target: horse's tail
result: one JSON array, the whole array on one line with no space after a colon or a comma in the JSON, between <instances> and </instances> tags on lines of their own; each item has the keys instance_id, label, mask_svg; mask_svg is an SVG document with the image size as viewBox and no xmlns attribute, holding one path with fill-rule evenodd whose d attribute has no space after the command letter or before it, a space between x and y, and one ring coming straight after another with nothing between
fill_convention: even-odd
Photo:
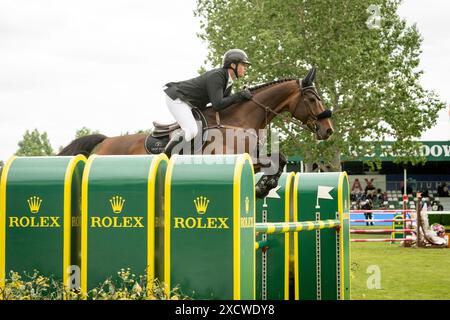
<instances>
[{"instance_id":1,"label":"horse's tail","mask_svg":"<svg viewBox=\"0 0 450 320\"><path fill-rule=\"evenodd\" d=\"M75 139L58 153L59 156L65 156L76 155L81 154L87 157L91 154L92 151L95 147L97 145L103 141L108 137L101 134L92 134Z\"/></svg>"}]
</instances>

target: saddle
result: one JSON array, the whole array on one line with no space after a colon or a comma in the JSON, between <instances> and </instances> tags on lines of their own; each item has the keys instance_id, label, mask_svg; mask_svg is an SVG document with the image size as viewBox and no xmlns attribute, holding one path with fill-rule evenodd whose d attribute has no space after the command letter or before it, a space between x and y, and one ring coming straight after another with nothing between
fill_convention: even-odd
<instances>
[{"instance_id":1,"label":"saddle","mask_svg":"<svg viewBox=\"0 0 450 320\"><path fill-rule=\"evenodd\" d=\"M181 129L180 125L176 122L171 123L167 124L161 123L157 121L153 121L154 129L151 134L146 137L145 142L145 148L148 154L158 154L164 152L165 147L172 137L174 133ZM203 138L205 129L208 125L206 118L200 110L196 108L192 108L192 112L199 126L199 135L201 131L202 147L206 140ZM195 151L192 146L192 151Z\"/></svg>"},{"instance_id":2,"label":"saddle","mask_svg":"<svg viewBox=\"0 0 450 320\"><path fill-rule=\"evenodd\" d=\"M176 122L168 124L163 124L159 122L155 121L153 121L154 128L155 128L152 133L153 136L156 137L161 137L167 135L176 130L180 128L180 125Z\"/></svg>"}]
</instances>

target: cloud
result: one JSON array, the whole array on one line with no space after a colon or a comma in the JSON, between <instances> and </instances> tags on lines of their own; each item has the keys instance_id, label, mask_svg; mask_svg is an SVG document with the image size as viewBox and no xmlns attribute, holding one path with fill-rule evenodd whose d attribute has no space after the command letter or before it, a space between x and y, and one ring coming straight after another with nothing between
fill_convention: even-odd
<instances>
[{"instance_id":1,"label":"cloud","mask_svg":"<svg viewBox=\"0 0 450 320\"><path fill-rule=\"evenodd\" d=\"M172 121L164 103L162 88L165 83L195 76L206 55L206 46L194 35L199 31L198 22L193 16L195 1L178 0L160 2L111 0L101 1L4 1L0 4L0 105L2 112L0 119L0 159L5 160L17 150L17 143L28 128L47 132L55 150L71 141L77 129L86 126L112 136L149 128L153 120Z\"/></svg>"}]
</instances>

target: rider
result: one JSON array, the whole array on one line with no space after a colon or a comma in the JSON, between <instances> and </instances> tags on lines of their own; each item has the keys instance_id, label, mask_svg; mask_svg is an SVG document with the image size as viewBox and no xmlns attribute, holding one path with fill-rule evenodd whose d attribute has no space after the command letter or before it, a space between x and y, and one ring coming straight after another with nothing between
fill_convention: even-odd
<instances>
[{"instance_id":1,"label":"rider","mask_svg":"<svg viewBox=\"0 0 450 320\"><path fill-rule=\"evenodd\" d=\"M198 127L191 110L192 107L198 107L201 111L205 109L207 104L211 103L215 111L223 110L233 104L251 99L252 95L250 91L246 89L230 96L233 81L240 77L244 76L247 68L250 64L247 54L243 50L237 49L231 49L224 54L221 68L213 69L195 78L179 82L169 82L164 90L166 94L166 103L171 113L182 129L174 135L165 148L164 154L170 157L175 146L182 143L191 141L198 134Z\"/></svg>"}]
</instances>

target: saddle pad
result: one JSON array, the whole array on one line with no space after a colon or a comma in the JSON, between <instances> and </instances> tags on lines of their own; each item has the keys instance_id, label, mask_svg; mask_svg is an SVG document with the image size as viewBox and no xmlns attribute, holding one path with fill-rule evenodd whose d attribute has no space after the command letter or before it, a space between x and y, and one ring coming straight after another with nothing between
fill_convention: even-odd
<instances>
[{"instance_id":1,"label":"saddle pad","mask_svg":"<svg viewBox=\"0 0 450 320\"><path fill-rule=\"evenodd\" d=\"M164 152L165 147L169 141L169 135L167 134L160 137L155 137L151 134L146 137L145 142L145 148L148 154L158 154Z\"/></svg>"}]
</instances>

